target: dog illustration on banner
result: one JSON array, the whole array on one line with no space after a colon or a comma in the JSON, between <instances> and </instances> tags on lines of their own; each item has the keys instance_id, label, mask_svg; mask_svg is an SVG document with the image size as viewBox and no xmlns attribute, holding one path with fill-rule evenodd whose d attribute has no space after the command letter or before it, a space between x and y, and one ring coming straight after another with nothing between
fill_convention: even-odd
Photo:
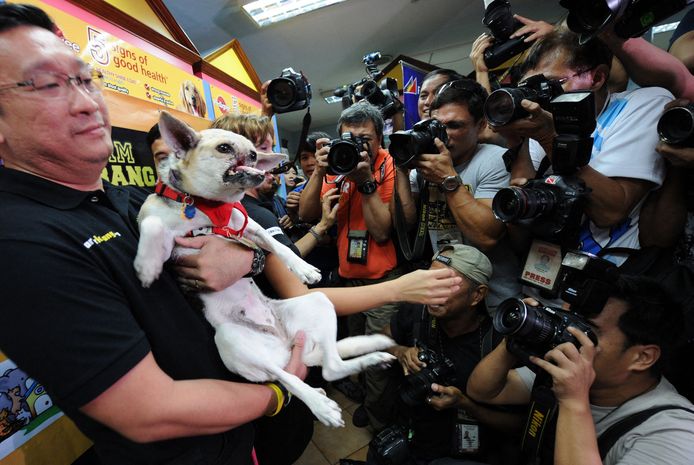
<instances>
[{"instance_id":1,"label":"dog illustration on banner","mask_svg":"<svg viewBox=\"0 0 694 465\"><path fill-rule=\"evenodd\" d=\"M186 80L181 83L180 90L180 96L182 103L181 110L198 117L206 117L207 113L205 100L193 81L189 80Z\"/></svg>"},{"instance_id":2,"label":"dog illustration on banner","mask_svg":"<svg viewBox=\"0 0 694 465\"><path fill-rule=\"evenodd\" d=\"M35 418L53 406L52 401L41 385L37 383L18 368L9 368L0 375L0 441L27 425Z\"/></svg>"},{"instance_id":3,"label":"dog illustration on banner","mask_svg":"<svg viewBox=\"0 0 694 465\"><path fill-rule=\"evenodd\" d=\"M249 217L239 202L247 189L259 185L265 178L265 171L284 159L284 155L257 153L249 140L235 133L218 129L209 129L198 132L163 111L159 123L161 135L174 152L159 164L160 180L155 191L144 203L139 213L140 239L134 267L144 287L148 287L160 274L164 264L170 257L194 253L199 251L174 246L176 236L182 236L200 228L212 228L212 232L245 243L249 241L275 255L305 283L316 283L320 278L320 272L276 240L264 229ZM329 426L344 426L339 405L328 398L322 389L314 389L283 369L290 359L292 343L297 332L303 331L307 335L302 360L309 366L321 365L324 378L329 381L343 378L371 366L391 363L396 357L379 351L395 344L391 339L383 335L360 336L336 341L337 324L334 306L323 293L316 292L285 300L275 300L265 297L250 278L243 278L222 291L200 293L205 316L215 329L215 341L222 360L228 369L253 382L277 380L306 404L320 421ZM342 357L356 357L346 361Z\"/></svg>"}]
</instances>

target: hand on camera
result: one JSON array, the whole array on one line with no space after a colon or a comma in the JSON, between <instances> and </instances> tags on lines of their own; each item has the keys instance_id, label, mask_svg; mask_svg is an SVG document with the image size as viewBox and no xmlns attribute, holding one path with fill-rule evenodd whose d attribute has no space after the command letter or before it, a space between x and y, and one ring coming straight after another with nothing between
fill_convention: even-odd
<instances>
[{"instance_id":1,"label":"hand on camera","mask_svg":"<svg viewBox=\"0 0 694 465\"><path fill-rule=\"evenodd\" d=\"M457 388L453 386L443 386L435 383L431 385L431 389L434 393L434 395L428 398L427 403L436 410L442 410L452 408L460 408L468 411L474 404L470 399Z\"/></svg>"},{"instance_id":2,"label":"hand on camera","mask_svg":"<svg viewBox=\"0 0 694 465\"><path fill-rule=\"evenodd\" d=\"M314 172L312 176L317 176L321 178L326 174L328 167L328 155L330 147L328 146L330 139L325 138L321 138L316 141L317 149L315 156L316 162Z\"/></svg>"},{"instance_id":3,"label":"hand on camera","mask_svg":"<svg viewBox=\"0 0 694 465\"><path fill-rule=\"evenodd\" d=\"M586 408L589 404L589 390L595 379L595 372L593 366L593 361L599 349L584 333L571 326L566 329L580 342L580 348L571 342L563 343L546 353L544 359L532 356L529 360L552 376L554 393L560 405L566 407L579 409Z\"/></svg>"},{"instance_id":4,"label":"hand on camera","mask_svg":"<svg viewBox=\"0 0 694 465\"><path fill-rule=\"evenodd\" d=\"M361 159L354 170L347 175L348 179L354 182L357 186L365 182L373 180L373 175L372 170L371 159L367 151L360 152Z\"/></svg>"},{"instance_id":5,"label":"hand on camera","mask_svg":"<svg viewBox=\"0 0 694 465\"><path fill-rule=\"evenodd\" d=\"M411 374L419 372L426 364L418 359L419 347L412 347L398 346L394 348L394 354L397 358L403 370L403 374L407 376Z\"/></svg>"},{"instance_id":6,"label":"hand on camera","mask_svg":"<svg viewBox=\"0 0 694 465\"><path fill-rule=\"evenodd\" d=\"M488 72L488 68L484 59L484 52L490 47L494 40L492 36L486 33L482 33L473 43L469 57L476 72L481 73Z\"/></svg>"},{"instance_id":7,"label":"hand on camera","mask_svg":"<svg viewBox=\"0 0 694 465\"><path fill-rule=\"evenodd\" d=\"M426 180L435 184L440 184L448 176L454 176L457 174L454 168L450 152L443 142L436 137L434 141L439 151L439 154L423 154L417 157L415 164L418 173Z\"/></svg>"},{"instance_id":8,"label":"hand on camera","mask_svg":"<svg viewBox=\"0 0 694 465\"><path fill-rule=\"evenodd\" d=\"M500 134L506 138L509 147L513 147L521 143L524 137L533 139L539 142L551 158L551 150L553 141L556 136L556 133L552 114L541 107L539 103L523 99L520 104L529 114L529 116L514 121L503 126L492 127L493 131Z\"/></svg>"},{"instance_id":9,"label":"hand on camera","mask_svg":"<svg viewBox=\"0 0 694 465\"><path fill-rule=\"evenodd\" d=\"M520 28L510 35L511 39L528 34L530 35L524 39L524 42L531 42L544 37L554 30L554 26L544 21L535 21L517 14L514 14L514 18L521 22L524 26Z\"/></svg>"},{"instance_id":10,"label":"hand on camera","mask_svg":"<svg viewBox=\"0 0 694 465\"><path fill-rule=\"evenodd\" d=\"M260 93L261 107L261 115L270 118L274 115L274 110L272 105L267 95L267 91L271 80L268 80L263 83L261 87Z\"/></svg>"}]
</instances>

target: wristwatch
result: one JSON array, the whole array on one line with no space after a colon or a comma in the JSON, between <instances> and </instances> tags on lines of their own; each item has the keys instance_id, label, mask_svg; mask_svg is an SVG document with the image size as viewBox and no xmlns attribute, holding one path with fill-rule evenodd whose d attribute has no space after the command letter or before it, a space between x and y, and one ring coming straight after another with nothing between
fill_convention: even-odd
<instances>
[{"instance_id":1,"label":"wristwatch","mask_svg":"<svg viewBox=\"0 0 694 465\"><path fill-rule=\"evenodd\" d=\"M459 175L452 175L444 178L439 187L443 192L455 192L463 183Z\"/></svg>"},{"instance_id":2,"label":"wristwatch","mask_svg":"<svg viewBox=\"0 0 694 465\"><path fill-rule=\"evenodd\" d=\"M362 183L357 186L357 190L362 194L369 195L373 193L377 190L377 184L372 180L368 181L366 181Z\"/></svg>"},{"instance_id":3,"label":"wristwatch","mask_svg":"<svg viewBox=\"0 0 694 465\"><path fill-rule=\"evenodd\" d=\"M245 278L258 276L264 270L265 264L265 254L262 249L254 246L253 253L254 253L250 272L243 277Z\"/></svg>"}]
</instances>

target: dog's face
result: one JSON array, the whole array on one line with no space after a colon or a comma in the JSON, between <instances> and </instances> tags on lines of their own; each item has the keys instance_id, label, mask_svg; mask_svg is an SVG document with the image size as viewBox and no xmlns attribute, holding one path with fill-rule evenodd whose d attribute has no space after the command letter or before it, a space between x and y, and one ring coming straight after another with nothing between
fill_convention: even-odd
<instances>
[{"instance_id":1,"label":"dog's face","mask_svg":"<svg viewBox=\"0 0 694 465\"><path fill-rule=\"evenodd\" d=\"M281 154L269 154L257 153L252 143L244 137L232 132L219 129L209 129L197 132L184 123L178 120L166 112L161 112L159 127L163 138L172 149L171 155L159 164L159 174L163 182L182 192L212 200L227 202L234 202L242 199L244 189L255 187L263 182L266 170L278 165L285 157Z\"/></svg>"},{"instance_id":2,"label":"dog's face","mask_svg":"<svg viewBox=\"0 0 694 465\"><path fill-rule=\"evenodd\" d=\"M192 81L187 80L181 83L181 98L185 107L189 113L204 117L206 112L204 101L198 89Z\"/></svg>"}]
</instances>

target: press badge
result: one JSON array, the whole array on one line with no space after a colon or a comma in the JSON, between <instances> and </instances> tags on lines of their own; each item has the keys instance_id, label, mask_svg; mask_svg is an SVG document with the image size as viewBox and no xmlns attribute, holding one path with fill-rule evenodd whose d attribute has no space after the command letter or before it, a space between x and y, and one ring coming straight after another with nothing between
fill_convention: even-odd
<instances>
[{"instance_id":1,"label":"press badge","mask_svg":"<svg viewBox=\"0 0 694 465\"><path fill-rule=\"evenodd\" d=\"M479 424L463 410L458 410L458 416L454 431L455 436L453 443L454 447L453 454L456 456L461 456L480 453L480 431Z\"/></svg>"},{"instance_id":2,"label":"press badge","mask_svg":"<svg viewBox=\"0 0 694 465\"><path fill-rule=\"evenodd\" d=\"M364 230L350 230L348 233L348 249L347 260L353 263L366 264L368 251L368 232Z\"/></svg>"},{"instance_id":3,"label":"press badge","mask_svg":"<svg viewBox=\"0 0 694 465\"><path fill-rule=\"evenodd\" d=\"M536 239L532 242L521 277L521 280L527 284L552 291L555 287L562 261L561 249L558 245Z\"/></svg>"}]
</instances>

